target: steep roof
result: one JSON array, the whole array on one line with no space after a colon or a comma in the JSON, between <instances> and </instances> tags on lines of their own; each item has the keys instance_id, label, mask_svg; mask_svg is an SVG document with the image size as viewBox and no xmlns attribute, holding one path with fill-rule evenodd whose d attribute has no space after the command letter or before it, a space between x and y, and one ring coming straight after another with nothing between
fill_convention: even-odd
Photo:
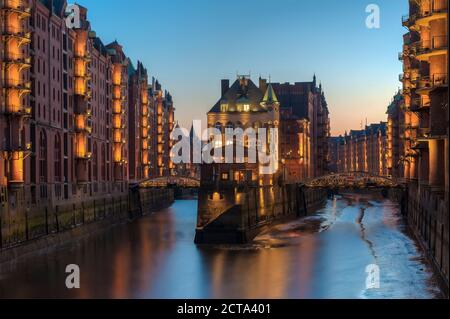
<instances>
[{"instance_id":1,"label":"steep roof","mask_svg":"<svg viewBox=\"0 0 450 319\"><path fill-rule=\"evenodd\" d=\"M270 83L268 86L262 102L267 103L278 103L278 99L275 93L272 85Z\"/></svg>"},{"instance_id":2,"label":"steep roof","mask_svg":"<svg viewBox=\"0 0 450 319\"><path fill-rule=\"evenodd\" d=\"M221 102L225 100L228 105L229 109L236 109L236 105L240 102L244 101L249 104L250 104L251 108L257 108L261 109L260 103L264 96L263 92L255 85L251 79L246 79L246 85L242 85L243 83L241 79L237 79L229 89L225 93L221 98L211 109L208 113L218 113L221 111L220 108Z\"/></svg>"},{"instance_id":3,"label":"steep roof","mask_svg":"<svg viewBox=\"0 0 450 319\"><path fill-rule=\"evenodd\" d=\"M60 17L64 17L64 11L67 5L67 1L65 0L40 0L40 2L44 4L50 11Z\"/></svg>"}]
</instances>

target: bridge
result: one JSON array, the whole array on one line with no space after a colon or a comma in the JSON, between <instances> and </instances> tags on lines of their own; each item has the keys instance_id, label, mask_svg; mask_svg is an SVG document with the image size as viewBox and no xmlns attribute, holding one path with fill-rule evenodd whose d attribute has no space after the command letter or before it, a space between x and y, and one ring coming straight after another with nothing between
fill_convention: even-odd
<instances>
[{"instance_id":1,"label":"bridge","mask_svg":"<svg viewBox=\"0 0 450 319\"><path fill-rule=\"evenodd\" d=\"M386 176L381 176L374 174L366 172L357 171L353 172L350 172L335 174L326 175L321 177L310 179L304 182L307 187L326 188L330 188L334 189L341 188L380 188L378 187L387 188L397 187L400 185L392 179Z\"/></svg>"},{"instance_id":2,"label":"bridge","mask_svg":"<svg viewBox=\"0 0 450 319\"><path fill-rule=\"evenodd\" d=\"M142 181L139 183L139 187L144 188L200 188L200 180L198 179L186 177L168 176L170 177L161 177Z\"/></svg>"}]
</instances>

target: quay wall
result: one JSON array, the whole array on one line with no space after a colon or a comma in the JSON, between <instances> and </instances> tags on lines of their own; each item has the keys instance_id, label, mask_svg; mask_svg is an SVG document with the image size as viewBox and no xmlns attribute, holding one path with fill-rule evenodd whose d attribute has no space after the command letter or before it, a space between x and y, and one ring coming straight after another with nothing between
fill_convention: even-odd
<instances>
[{"instance_id":1,"label":"quay wall","mask_svg":"<svg viewBox=\"0 0 450 319\"><path fill-rule=\"evenodd\" d=\"M407 188L407 206L406 210L408 223L419 239L429 258L432 262L435 269L441 276L447 295L448 297L449 275L449 222L448 199L445 198L444 193L435 191L431 188L426 186L420 186L414 183L410 183Z\"/></svg>"},{"instance_id":2,"label":"quay wall","mask_svg":"<svg viewBox=\"0 0 450 319\"><path fill-rule=\"evenodd\" d=\"M252 187L242 191L231 189L218 194L210 193L207 189L199 191L198 221L195 242L199 244L244 244L250 242L264 227L281 220L304 216L314 211L326 201L327 195L326 190L315 188L308 188L299 184L292 184L280 186L268 186Z\"/></svg>"},{"instance_id":3,"label":"quay wall","mask_svg":"<svg viewBox=\"0 0 450 319\"><path fill-rule=\"evenodd\" d=\"M432 188L426 185L420 185L415 182L409 182L403 190L397 189L391 190L390 195L391 199L401 204L402 212L406 219L410 230L413 232L421 247L426 253L440 279L444 292L448 297L449 277L449 223L448 200L443 192Z\"/></svg>"},{"instance_id":4,"label":"quay wall","mask_svg":"<svg viewBox=\"0 0 450 319\"><path fill-rule=\"evenodd\" d=\"M113 195L107 195L74 203L66 203L53 206L47 205L40 205L11 209L6 205L0 206L0 263L5 262L37 250L50 248L58 245L67 243L80 237L88 235L116 224L124 223L159 210L172 204L174 200L174 191L170 189L137 189L130 189L129 194Z\"/></svg>"}]
</instances>

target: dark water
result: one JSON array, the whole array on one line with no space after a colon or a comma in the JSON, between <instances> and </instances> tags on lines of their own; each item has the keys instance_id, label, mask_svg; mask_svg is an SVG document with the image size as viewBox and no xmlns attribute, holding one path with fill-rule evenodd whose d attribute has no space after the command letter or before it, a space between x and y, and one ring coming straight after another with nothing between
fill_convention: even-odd
<instances>
[{"instance_id":1,"label":"dark water","mask_svg":"<svg viewBox=\"0 0 450 319\"><path fill-rule=\"evenodd\" d=\"M196 200L178 201L170 208L128 224L118 226L62 248L23 258L17 261L0 265L0 297L7 298L27 297L74 298L321 298L438 298L440 294L431 271L414 242L405 232L403 220L399 217L399 208L389 201L365 195L348 195L343 198L332 200L314 216L275 226L257 238L253 244L244 246L228 246L201 248L193 245L196 217ZM65 269L68 264L78 264L81 272L81 289L68 290L65 285ZM368 274L365 267L375 263L379 268L380 284L378 289L367 289L366 281Z\"/></svg>"}]
</instances>

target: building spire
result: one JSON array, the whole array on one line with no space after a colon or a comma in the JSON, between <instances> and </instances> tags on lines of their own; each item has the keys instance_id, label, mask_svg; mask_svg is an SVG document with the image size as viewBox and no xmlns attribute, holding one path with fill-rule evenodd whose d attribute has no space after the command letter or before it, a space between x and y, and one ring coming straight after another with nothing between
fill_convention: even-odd
<instances>
[{"instance_id":1,"label":"building spire","mask_svg":"<svg viewBox=\"0 0 450 319\"><path fill-rule=\"evenodd\" d=\"M261 104L264 106L270 106L268 105L278 104L279 102L271 83L269 82L268 86Z\"/></svg>"}]
</instances>

